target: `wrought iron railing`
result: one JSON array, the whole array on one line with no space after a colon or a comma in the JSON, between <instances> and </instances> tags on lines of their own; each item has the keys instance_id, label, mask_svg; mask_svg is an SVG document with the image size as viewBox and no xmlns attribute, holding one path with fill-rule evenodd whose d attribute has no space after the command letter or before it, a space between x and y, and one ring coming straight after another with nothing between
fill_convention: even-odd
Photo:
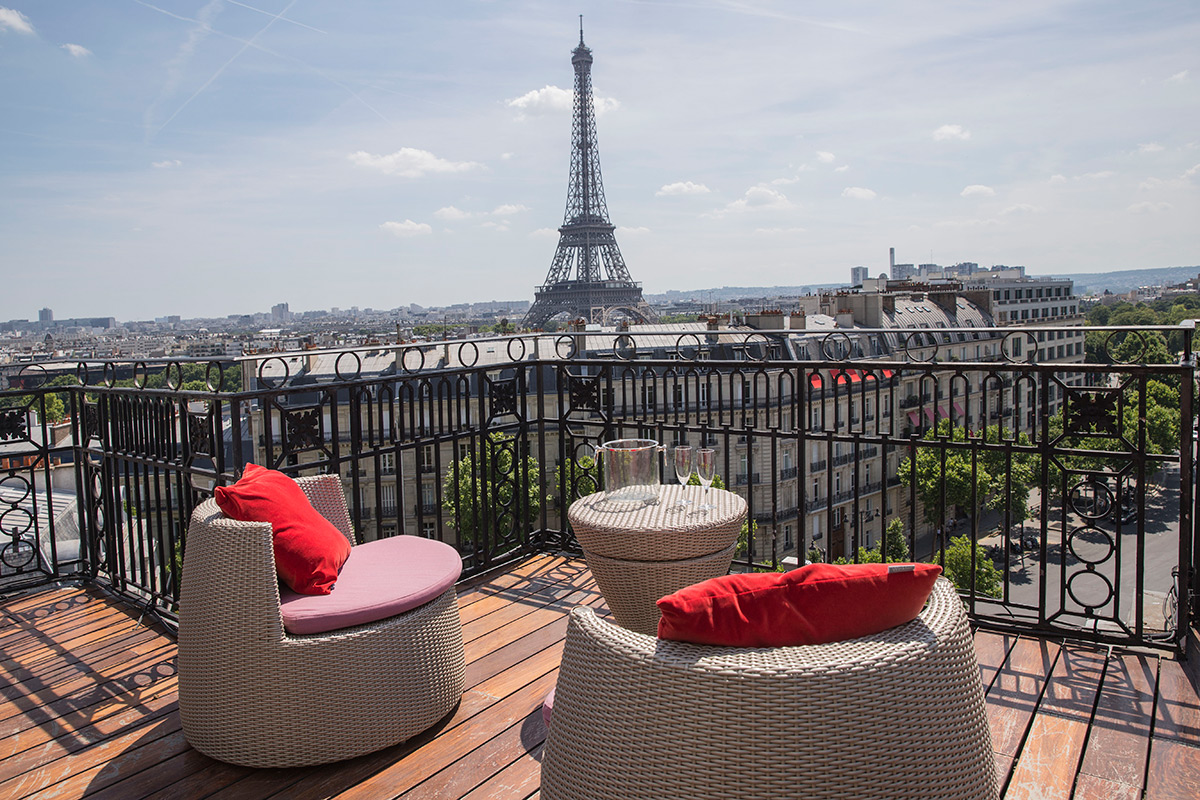
<instances>
[{"instance_id":1,"label":"wrought iron railing","mask_svg":"<svg viewBox=\"0 0 1200 800\"><path fill-rule=\"evenodd\" d=\"M366 537L408 533L441 538L457 546L468 575L543 549L575 549L564 515L569 504L602 484L592 447L607 439L633 436L716 446L719 473L747 499L754 526L735 568L773 568L789 555L856 559L866 538L842 520L864 518L869 507L896 511L870 523L871 540L878 543L892 518L902 521L909 557L952 565L971 614L982 624L1132 644L1177 641L1196 610L1194 380L1189 327L1156 329L1183 342L1183 360L1174 364L1041 364L1024 358L972 362L939 360L925 330L919 347L903 348L904 331L881 331L887 357L858 363L847 381L847 362L767 359L773 336L835 337L842 333L700 332L629 348L636 334L529 336L395 348L387 365L365 351L270 354L231 362L206 362L206 390L180 389L181 362L50 364L7 373L0 424L0 588L76 575L94 578L172 618L190 513L217 485L232 482L249 460L299 475L323 472L341 476L356 530ZM782 469L780 452L810 454L810 443L841 456ZM1163 428L1160 383L1174 392L1180 415ZM962 332L1006 342L1035 332L1005 328ZM227 374L241 374L241 391L219 391ZM851 425L850 406L879 411ZM760 481L760 473L795 476L797 482ZM753 480L740 481L742 458L750 458ZM931 397L927 404L904 405L909 393ZM51 424L60 400L68 422ZM1113 329L1109 337L1146 336ZM75 385L51 385L61 375Z\"/></svg>"}]
</instances>

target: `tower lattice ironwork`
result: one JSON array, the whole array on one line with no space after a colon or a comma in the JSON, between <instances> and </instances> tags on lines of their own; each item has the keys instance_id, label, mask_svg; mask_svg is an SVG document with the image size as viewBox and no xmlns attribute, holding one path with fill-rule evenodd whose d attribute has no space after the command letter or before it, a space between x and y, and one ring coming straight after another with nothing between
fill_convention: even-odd
<instances>
[{"instance_id":1,"label":"tower lattice ironwork","mask_svg":"<svg viewBox=\"0 0 1200 800\"><path fill-rule=\"evenodd\" d=\"M571 166L564 222L559 229L560 240L544 285L537 288L534 302L524 320L527 327L542 327L553 317L563 314L601 324L609 323L620 317L645 322L654 321L654 314L643 298L641 286L632 280L616 241L614 225L609 221L601 175L591 80L592 52L584 43L581 20L579 44L571 54L575 75Z\"/></svg>"}]
</instances>

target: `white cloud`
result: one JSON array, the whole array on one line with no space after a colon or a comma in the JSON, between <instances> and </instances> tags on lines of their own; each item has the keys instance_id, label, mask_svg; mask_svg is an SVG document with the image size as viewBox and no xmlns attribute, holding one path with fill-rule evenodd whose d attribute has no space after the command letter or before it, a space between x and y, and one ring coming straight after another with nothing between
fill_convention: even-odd
<instances>
[{"instance_id":1,"label":"white cloud","mask_svg":"<svg viewBox=\"0 0 1200 800\"><path fill-rule=\"evenodd\" d=\"M1161 202L1156 203L1154 202L1145 201L1131 205L1127 209L1128 212L1137 214L1146 213L1159 213L1172 209L1171 203Z\"/></svg>"},{"instance_id":2,"label":"white cloud","mask_svg":"<svg viewBox=\"0 0 1200 800\"><path fill-rule=\"evenodd\" d=\"M1041 208L1030 204L1022 203L1018 203L1002 210L1000 215L1006 215L1030 213L1039 213L1043 210Z\"/></svg>"},{"instance_id":3,"label":"white cloud","mask_svg":"<svg viewBox=\"0 0 1200 800\"><path fill-rule=\"evenodd\" d=\"M765 186L755 186L748 189L743 197L728 204L724 211L770 210L786 209L791 207L791 203L784 194Z\"/></svg>"},{"instance_id":4,"label":"white cloud","mask_svg":"<svg viewBox=\"0 0 1200 800\"><path fill-rule=\"evenodd\" d=\"M1200 173L1200 164L1197 164L1184 172L1182 177L1186 179L1191 178L1195 176Z\"/></svg>"},{"instance_id":5,"label":"white cloud","mask_svg":"<svg viewBox=\"0 0 1200 800\"><path fill-rule=\"evenodd\" d=\"M432 233L432 229L430 225L426 223L418 223L406 218L403 222L388 221L384 223L379 227L399 237L411 237L415 236L428 235Z\"/></svg>"},{"instance_id":6,"label":"white cloud","mask_svg":"<svg viewBox=\"0 0 1200 800\"><path fill-rule=\"evenodd\" d=\"M434 216L440 219L448 221L455 221L468 218L472 215L453 206L446 206L434 212Z\"/></svg>"},{"instance_id":7,"label":"white cloud","mask_svg":"<svg viewBox=\"0 0 1200 800\"><path fill-rule=\"evenodd\" d=\"M836 167L834 171L837 172L843 172L848 170L849 169L849 165L843 165Z\"/></svg>"},{"instance_id":8,"label":"white cloud","mask_svg":"<svg viewBox=\"0 0 1200 800\"><path fill-rule=\"evenodd\" d=\"M935 141L961 140L965 141L970 139L971 133L960 125L956 124L945 124L933 131L932 136Z\"/></svg>"},{"instance_id":9,"label":"white cloud","mask_svg":"<svg viewBox=\"0 0 1200 800\"><path fill-rule=\"evenodd\" d=\"M509 160L514 157L514 154L510 152L506 152L501 154L500 158L505 161Z\"/></svg>"},{"instance_id":10,"label":"white cloud","mask_svg":"<svg viewBox=\"0 0 1200 800\"><path fill-rule=\"evenodd\" d=\"M1049 179L1049 183L1054 184L1061 184L1066 183L1068 179L1063 175L1059 174L1055 174Z\"/></svg>"},{"instance_id":11,"label":"white cloud","mask_svg":"<svg viewBox=\"0 0 1200 800\"><path fill-rule=\"evenodd\" d=\"M498 232L507 232L509 229L509 220L504 220L501 222L489 221L482 223L481 227L494 230Z\"/></svg>"},{"instance_id":12,"label":"white cloud","mask_svg":"<svg viewBox=\"0 0 1200 800\"><path fill-rule=\"evenodd\" d=\"M32 25L27 18L19 11L0 6L0 30L12 30L15 32L28 35L34 35L34 30Z\"/></svg>"},{"instance_id":13,"label":"white cloud","mask_svg":"<svg viewBox=\"0 0 1200 800\"><path fill-rule=\"evenodd\" d=\"M523 205L504 204L499 206L490 213L495 216L508 216L525 211L530 210Z\"/></svg>"},{"instance_id":14,"label":"white cloud","mask_svg":"<svg viewBox=\"0 0 1200 800\"><path fill-rule=\"evenodd\" d=\"M995 196L995 190L987 185L967 185L959 194L963 197Z\"/></svg>"},{"instance_id":15,"label":"white cloud","mask_svg":"<svg viewBox=\"0 0 1200 800\"><path fill-rule=\"evenodd\" d=\"M168 169L182 166L183 161L176 159L171 160L167 160L152 162L152 167L160 169Z\"/></svg>"},{"instance_id":16,"label":"white cloud","mask_svg":"<svg viewBox=\"0 0 1200 800\"><path fill-rule=\"evenodd\" d=\"M656 196L672 196L706 194L711 190L705 185L701 183L700 184L689 181L670 183L663 186L656 192Z\"/></svg>"},{"instance_id":17,"label":"white cloud","mask_svg":"<svg viewBox=\"0 0 1200 800\"><path fill-rule=\"evenodd\" d=\"M61 48L65 50L71 55L76 58L83 58L92 55L92 51L85 47L77 44L68 43L61 45Z\"/></svg>"},{"instance_id":18,"label":"white cloud","mask_svg":"<svg viewBox=\"0 0 1200 800\"><path fill-rule=\"evenodd\" d=\"M1166 79L1166 82L1173 83L1182 83L1187 80L1189 72L1186 69L1173 75Z\"/></svg>"},{"instance_id":19,"label":"white cloud","mask_svg":"<svg viewBox=\"0 0 1200 800\"><path fill-rule=\"evenodd\" d=\"M756 228L753 232L757 235L769 235L788 234L803 233L807 232L805 228L799 227L774 227L770 228Z\"/></svg>"},{"instance_id":20,"label":"white cloud","mask_svg":"<svg viewBox=\"0 0 1200 800\"><path fill-rule=\"evenodd\" d=\"M1160 144L1156 142L1152 142L1150 143L1144 143L1139 146L1138 152L1143 153L1149 153L1160 152L1164 150L1164 147Z\"/></svg>"},{"instance_id":21,"label":"white cloud","mask_svg":"<svg viewBox=\"0 0 1200 800\"><path fill-rule=\"evenodd\" d=\"M996 219L984 219L972 218L974 219L954 220L946 220L935 222L934 227L966 228L995 226L1000 224L1000 221Z\"/></svg>"},{"instance_id":22,"label":"white cloud","mask_svg":"<svg viewBox=\"0 0 1200 800\"><path fill-rule=\"evenodd\" d=\"M541 89L533 90L519 97L506 101L506 105L517 110L520 117L569 112L573 109L573 91L548 84ZM616 99L593 95L593 105L598 116L610 111L618 109L620 105Z\"/></svg>"},{"instance_id":23,"label":"white cloud","mask_svg":"<svg viewBox=\"0 0 1200 800\"><path fill-rule=\"evenodd\" d=\"M832 153L827 151L819 151L816 155L818 161L822 163L832 163L836 160L836 156Z\"/></svg>"},{"instance_id":24,"label":"white cloud","mask_svg":"<svg viewBox=\"0 0 1200 800\"><path fill-rule=\"evenodd\" d=\"M528 237L538 239L558 239L560 235L558 230L553 228L541 228L530 232Z\"/></svg>"},{"instance_id":25,"label":"white cloud","mask_svg":"<svg viewBox=\"0 0 1200 800\"><path fill-rule=\"evenodd\" d=\"M440 158L427 151L406 147L388 155L374 155L361 150L347 157L356 165L374 168L385 174L409 178L419 177L429 173L456 173L483 167L477 162L455 162Z\"/></svg>"},{"instance_id":26,"label":"white cloud","mask_svg":"<svg viewBox=\"0 0 1200 800\"><path fill-rule=\"evenodd\" d=\"M1089 173L1086 173L1078 177L1078 179L1103 180L1114 176L1116 172L1109 170L1101 171Z\"/></svg>"},{"instance_id":27,"label":"white cloud","mask_svg":"<svg viewBox=\"0 0 1200 800\"><path fill-rule=\"evenodd\" d=\"M846 187L842 193L842 197L851 199L870 200L875 199L877 195L874 191L867 188L859 187Z\"/></svg>"},{"instance_id":28,"label":"white cloud","mask_svg":"<svg viewBox=\"0 0 1200 800\"><path fill-rule=\"evenodd\" d=\"M616 229L616 233L623 235L641 235L650 233L650 229L644 226L634 227L628 227L620 226Z\"/></svg>"}]
</instances>

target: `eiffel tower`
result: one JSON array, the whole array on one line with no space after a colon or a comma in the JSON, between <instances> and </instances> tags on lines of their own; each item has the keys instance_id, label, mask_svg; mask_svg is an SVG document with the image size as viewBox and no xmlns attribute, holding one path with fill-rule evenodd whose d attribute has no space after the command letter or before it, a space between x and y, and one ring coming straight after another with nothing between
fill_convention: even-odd
<instances>
[{"instance_id":1,"label":"eiffel tower","mask_svg":"<svg viewBox=\"0 0 1200 800\"><path fill-rule=\"evenodd\" d=\"M568 314L571 319L582 318L592 323L607 324L621 317L643 322L655 321L655 315L643 298L641 286L632 280L616 242L614 225L609 221L601 177L590 72L593 59L591 51L584 43L581 16L579 45L573 50L572 63L575 71L571 167L564 222L559 229L560 240L544 285L537 287L534 302L524 320L525 327L540 328L558 314ZM607 277L601 278L601 263Z\"/></svg>"}]
</instances>

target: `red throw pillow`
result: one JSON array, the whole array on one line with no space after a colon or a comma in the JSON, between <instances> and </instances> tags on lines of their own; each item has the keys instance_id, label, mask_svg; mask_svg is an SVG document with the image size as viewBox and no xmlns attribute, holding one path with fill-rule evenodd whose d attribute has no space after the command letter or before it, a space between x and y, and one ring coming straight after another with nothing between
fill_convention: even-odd
<instances>
[{"instance_id":1,"label":"red throw pillow","mask_svg":"<svg viewBox=\"0 0 1200 800\"><path fill-rule=\"evenodd\" d=\"M316 595L330 594L337 579L339 571L349 556L351 547L348 538L315 509L297 483L286 474L248 463L242 477L232 486L215 488L215 499L221 510L230 518L242 521L268 522L272 524L274 554L278 575L296 593Z\"/></svg>"},{"instance_id":2,"label":"red throw pillow","mask_svg":"<svg viewBox=\"0 0 1200 800\"><path fill-rule=\"evenodd\" d=\"M786 573L731 574L687 587L656 602L662 613L658 631L659 638L702 644L744 647L773 647L825 643L867 636L910 621L919 614L942 568L932 564L874 564L836 565L819 563L808 565Z\"/></svg>"}]
</instances>

